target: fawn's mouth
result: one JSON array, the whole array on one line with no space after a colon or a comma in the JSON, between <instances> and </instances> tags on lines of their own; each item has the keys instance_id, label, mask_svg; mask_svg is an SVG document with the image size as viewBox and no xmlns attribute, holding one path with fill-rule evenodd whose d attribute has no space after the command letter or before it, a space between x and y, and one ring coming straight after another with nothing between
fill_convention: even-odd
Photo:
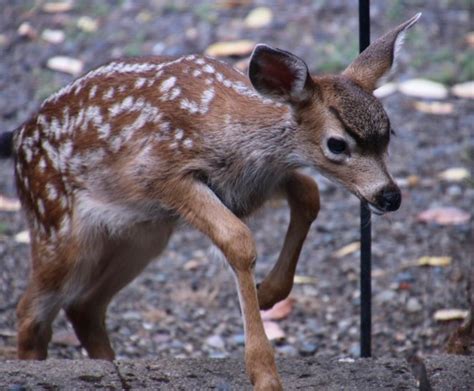
<instances>
[{"instance_id":1,"label":"fawn's mouth","mask_svg":"<svg viewBox=\"0 0 474 391\"><path fill-rule=\"evenodd\" d=\"M371 203L368 203L368 206L372 213L373 213L380 216L380 215L384 215L387 211L380 208L376 205Z\"/></svg>"}]
</instances>

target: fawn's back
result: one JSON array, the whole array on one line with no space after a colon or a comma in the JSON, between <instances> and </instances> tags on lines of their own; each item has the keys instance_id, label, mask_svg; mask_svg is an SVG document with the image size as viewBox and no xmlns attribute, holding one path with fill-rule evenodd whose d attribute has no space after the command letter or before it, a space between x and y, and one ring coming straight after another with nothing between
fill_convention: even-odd
<instances>
[{"instance_id":1,"label":"fawn's back","mask_svg":"<svg viewBox=\"0 0 474 391\"><path fill-rule=\"evenodd\" d=\"M54 95L43 104L37 116L26 123L16 136L16 171L19 193L34 230L40 234L62 237L81 224L116 232L136 223L173 216L172 208L160 202L160 190L182 176L193 175L206 182L231 210L240 215L247 214L262 202L291 162L283 161L268 165L265 154L274 156L276 149L288 149L289 114L287 107L263 98L252 89L247 77L222 62L208 58L191 55L177 59L163 58L147 58L111 63L90 72ZM267 135L262 138L261 128L266 128Z\"/></svg>"}]
</instances>

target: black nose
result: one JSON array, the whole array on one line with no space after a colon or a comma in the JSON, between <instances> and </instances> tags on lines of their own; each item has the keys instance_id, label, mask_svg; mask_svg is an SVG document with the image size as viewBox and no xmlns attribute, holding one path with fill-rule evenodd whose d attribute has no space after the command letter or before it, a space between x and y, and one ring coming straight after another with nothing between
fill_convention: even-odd
<instances>
[{"instance_id":1,"label":"black nose","mask_svg":"<svg viewBox=\"0 0 474 391\"><path fill-rule=\"evenodd\" d=\"M377 203L380 209L387 211L396 211L400 207L401 201L401 194L399 188L389 187L382 189L377 196Z\"/></svg>"}]
</instances>

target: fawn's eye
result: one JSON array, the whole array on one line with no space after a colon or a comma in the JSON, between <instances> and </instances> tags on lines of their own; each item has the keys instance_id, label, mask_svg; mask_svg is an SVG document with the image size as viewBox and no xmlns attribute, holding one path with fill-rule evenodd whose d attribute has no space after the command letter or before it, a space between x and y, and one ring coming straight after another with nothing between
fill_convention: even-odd
<instances>
[{"instance_id":1,"label":"fawn's eye","mask_svg":"<svg viewBox=\"0 0 474 391\"><path fill-rule=\"evenodd\" d=\"M327 142L327 145L330 151L335 154L340 154L345 152L347 148L347 143L343 140L335 138L329 138Z\"/></svg>"}]
</instances>

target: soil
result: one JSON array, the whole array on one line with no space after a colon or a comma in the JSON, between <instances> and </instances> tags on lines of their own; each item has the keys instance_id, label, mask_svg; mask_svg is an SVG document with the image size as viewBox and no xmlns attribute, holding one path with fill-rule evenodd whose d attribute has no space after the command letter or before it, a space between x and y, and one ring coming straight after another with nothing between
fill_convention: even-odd
<instances>
[{"instance_id":1,"label":"soil","mask_svg":"<svg viewBox=\"0 0 474 391\"><path fill-rule=\"evenodd\" d=\"M0 1L0 130L14 129L34 113L44 98L73 79L70 75L47 69L47 60L56 55L68 55L84 61L84 71L122 55L155 54L178 55L203 51L213 42L248 38L290 50L307 61L312 71L338 71L350 62L357 51L357 1L221 1L216 3L203 1L100 2L76 1L71 12L47 13L42 10L43 1ZM473 309L473 223L446 225L419 222L417 214L432 207L453 206L469 213L473 206L474 190L472 179L456 183L439 180L439 172L452 167L472 168L474 145L474 101L449 95L443 102L453 105L452 114L426 114L413 108L417 99L396 92L382 100L396 133L391 142L389 164L403 191L403 204L398 212L381 217L373 216L373 356L412 357L445 352L448 338L462 323L458 320L439 322L433 318L436 310L450 308ZM210 255L210 241L193 229L185 227L174 235L165 253L117 296L109 308L107 323L113 345L119 358L192 357L243 355L243 331L237 295L230 269ZM342 188L311 172L321 185L322 209L306 240L297 270L297 275L311 277L306 284L296 284L292 292L293 309L288 317L278 322L287 337L274 343L277 354L284 357L314 355L359 356L359 255L357 251L341 258L334 256L335 251L359 239L359 201ZM391 78L398 81L414 77L436 78L448 84L474 79L463 60L469 48L467 32L472 31L467 1L396 1L374 2L372 10L372 38L421 10L424 16L406 41L398 69ZM27 283L29 270L29 247L15 240L16 234L27 228L21 212L0 211L0 359L13 357L15 352L15 307ZM248 221L255 235L259 254L256 273L259 282L276 260L289 221L288 207L282 202L272 202ZM85 355L64 317L61 313L54 324L55 335L50 346L49 356L59 358L77 358ZM244 24L245 16L258 5L268 6L273 12L273 22L259 29L248 29ZM4 159L0 164L0 192L2 196L15 197L12 162ZM420 256L451 256L451 265L444 267L422 267L413 265ZM67 36L62 44L51 44L40 38L46 28L63 30ZM87 32L77 27L77 20L87 15L98 22L98 30ZM21 36L19 26L29 23L30 33ZM233 63L242 59L234 57L226 59Z\"/></svg>"}]
</instances>

